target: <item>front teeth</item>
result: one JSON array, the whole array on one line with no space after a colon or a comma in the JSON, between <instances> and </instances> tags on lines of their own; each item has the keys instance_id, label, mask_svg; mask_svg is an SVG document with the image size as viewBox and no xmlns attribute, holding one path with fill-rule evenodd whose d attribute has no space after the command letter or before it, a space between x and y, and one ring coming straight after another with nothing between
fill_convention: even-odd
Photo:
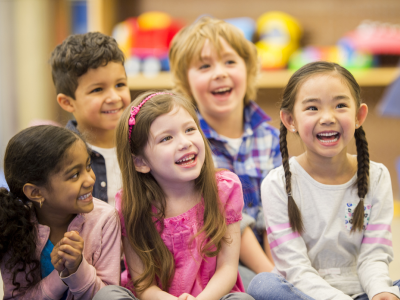
<instances>
[{"instance_id":1,"label":"front teeth","mask_svg":"<svg viewBox=\"0 0 400 300\"><path fill-rule=\"evenodd\" d=\"M331 132L329 133L323 133L317 134L320 136L332 136L337 134L337 132Z\"/></svg>"},{"instance_id":2,"label":"front teeth","mask_svg":"<svg viewBox=\"0 0 400 300\"><path fill-rule=\"evenodd\" d=\"M195 155L191 155L183 159L177 161L176 163L179 163L191 160L195 157Z\"/></svg>"},{"instance_id":3,"label":"front teeth","mask_svg":"<svg viewBox=\"0 0 400 300\"><path fill-rule=\"evenodd\" d=\"M332 143L337 141L338 140L337 136L335 139L331 140L325 140L319 139L319 141L321 141L323 143Z\"/></svg>"},{"instance_id":4,"label":"front teeth","mask_svg":"<svg viewBox=\"0 0 400 300\"><path fill-rule=\"evenodd\" d=\"M115 109L117 110L105 111L104 113L108 114L115 113L119 111L119 109Z\"/></svg>"},{"instance_id":5,"label":"front teeth","mask_svg":"<svg viewBox=\"0 0 400 300\"><path fill-rule=\"evenodd\" d=\"M226 88L221 88L214 91L215 93L219 93L226 92L232 89L228 87L224 87Z\"/></svg>"},{"instance_id":6,"label":"front teeth","mask_svg":"<svg viewBox=\"0 0 400 300\"><path fill-rule=\"evenodd\" d=\"M78 196L78 200L84 200L88 198L91 194L91 192L88 193L79 197Z\"/></svg>"}]
</instances>

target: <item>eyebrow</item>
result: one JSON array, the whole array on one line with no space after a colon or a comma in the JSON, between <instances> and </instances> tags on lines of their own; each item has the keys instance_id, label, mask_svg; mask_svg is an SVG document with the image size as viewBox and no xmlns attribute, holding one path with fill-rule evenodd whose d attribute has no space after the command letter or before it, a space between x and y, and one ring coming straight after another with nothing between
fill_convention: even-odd
<instances>
[{"instance_id":1,"label":"eyebrow","mask_svg":"<svg viewBox=\"0 0 400 300\"><path fill-rule=\"evenodd\" d=\"M72 167L67 169L64 173L64 175L68 175L70 173L75 169L78 169L82 167L82 164L77 164L73 166ZM90 157L88 156L86 163L86 164L90 161Z\"/></svg>"},{"instance_id":2,"label":"eyebrow","mask_svg":"<svg viewBox=\"0 0 400 300\"><path fill-rule=\"evenodd\" d=\"M304 100L300 103L304 104L313 103L317 102L318 103L322 101L318 98L309 98ZM342 100L346 101L350 101L350 98L346 95L338 95L333 98L334 101Z\"/></svg>"},{"instance_id":3,"label":"eyebrow","mask_svg":"<svg viewBox=\"0 0 400 300\"><path fill-rule=\"evenodd\" d=\"M172 131L173 131L173 129L171 130L172 129L169 129L165 130L155 135L154 136L155 141L160 135L168 134ZM191 124L191 123L197 127L195 122L194 120L190 120L182 124L182 127L185 127Z\"/></svg>"},{"instance_id":4,"label":"eyebrow","mask_svg":"<svg viewBox=\"0 0 400 300\"><path fill-rule=\"evenodd\" d=\"M96 86L100 86L104 84L103 82L96 82L98 83L94 83L88 86L88 90L89 89ZM127 80L127 79L126 77L123 77L119 78L115 81L118 82L123 80Z\"/></svg>"}]
</instances>

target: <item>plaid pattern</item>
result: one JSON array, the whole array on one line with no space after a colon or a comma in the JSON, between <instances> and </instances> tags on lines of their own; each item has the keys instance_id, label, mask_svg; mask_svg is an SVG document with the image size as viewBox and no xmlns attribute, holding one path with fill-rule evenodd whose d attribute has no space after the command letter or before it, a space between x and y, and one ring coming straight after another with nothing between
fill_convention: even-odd
<instances>
[{"instance_id":1,"label":"plaid pattern","mask_svg":"<svg viewBox=\"0 0 400 300\"><path fill-rule=\"evenodd\" d=\"M262 181L271 170L281 165L281 159L279 143L279 130L266 123L271 119L256 103L250 102L244 109L244 132L242 138L242 143L237 154L233 157L227 149L227 141L208 125L199 113L200 126L209 142L212 150L214 163L217 168L222 168L227 169L237 174L241 181L243 187L244 201L245 203L243 211L257 220L257 216L261 210L260 186Z\"/></svg>"}]
</instances>

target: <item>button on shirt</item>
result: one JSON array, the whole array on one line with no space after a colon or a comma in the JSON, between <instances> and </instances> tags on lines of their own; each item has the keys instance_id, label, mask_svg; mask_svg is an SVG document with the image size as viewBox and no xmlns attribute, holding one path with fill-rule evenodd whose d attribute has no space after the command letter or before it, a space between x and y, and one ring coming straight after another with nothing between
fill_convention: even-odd
<instances>
[{"instance_id":1,"label":"button on shirt","mask_svg":"<svg viewBox=\"0 0 400 300\"><path fill-rule=\"evenodd\" d=\"M209 126L202 116L198 113L201 128L209 141L213 154L214 165L218 168L222 168L227 169L237 174L242 184L244 197L244 212L257 220L257 216L261 210L260 186L262 181L271 170L281 165L281 159L279 141L279 130L271 126L266 122L272 120L255 102L251 101L244 109L244 132L242 138L242 142L238 152L234 155L231 154L228 147L228 141ZM255 232L258 239L261 241L261 233Z\"/></svg>"}]
</instances>

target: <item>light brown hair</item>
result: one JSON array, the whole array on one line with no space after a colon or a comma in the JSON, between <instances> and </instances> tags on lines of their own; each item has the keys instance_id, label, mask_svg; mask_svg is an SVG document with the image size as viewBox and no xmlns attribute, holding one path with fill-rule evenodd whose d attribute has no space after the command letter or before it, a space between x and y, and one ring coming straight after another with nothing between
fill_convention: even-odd
<instances>
[{"instance_id":1,"label":"light brown hair","mask_svg":"<svg viewBox=\"0 0 400 300\"><path fill-rule=\"evenodd\" d=\"M137 106L148 96L155 92L147 92L140 95L126 108L121 117L116 130L116 144L118 160L122 175L123 188L122 203L122 208L125 224L130 245L144 264L144 270L140 277L133 282L136 291L141 292L150 286L155 278L157 277L163 291L168 291L174 272L174 261L171 253L163 242L154 222L153 217L162 224L165 217L166 201L164 192L150 173L141 173L136 171L131 155L144 157L144 149L148 141L151 125L156 118L171 111L176 107L182 107L192 116L201 134L205 144L205 159L199 176L195 181L195 189L203 196L204 204L203 228L197 235L204 232L206 238L201 244L201 251L204 256L212 257L218 255L223 242L227 242L224 237L227 227L220 203L215 175L215 170L209 145L200 127L194 107L188 100L177 94L163 94L154 96L143 105L136 116L136 123L133 127L130 141L128 135L129 128L128 123L132 106ZM154 203L159 211L153 214L152 207Z\"/></svg>"},{"instance_id":2,"label":"light brown hair","mask_svg":"<svg viewBox=\"0 0 400 300\"><path fill-rule=\"evenodd\" d=\"M307 64L298 70L293 74L284 90L282 102L280 110L283 110L292 113L299 88L307 79L316 74L327 73L334 73L339 74L348 86L352 95L356 102L357 110L362 103L361 96L361 91L359 86L353 76L349 71L337 64L323 61L319 61ZM287 133L287 129L281 121L280 126L280 147L286 182L286 192L288 195L288 212L291 228L301 234L304 230L301 214L292 196L291 179L291 174L289 166L289 158L286 139ZM369 166L370 162L369 157L368 145L363 127L361 125L354 134L357 150L357 180L356 184L358 189L358 195L360 199L364 199L368 191L369 179ZM354 212L353 219L352 232L363 229L364 221L364 202L360 200Z\"/></svg>"},{"instance_id":3,"label":"light brown hair","mask_svg":"<svg viewBox=\"0 0 400 300\"><path fill-rule=\"evenodd\" d=\"M171 43L169 53L170 65L174 83L174 90L182 94L193 101L196 104L195 100L192 95L188 80L188 71L194 59L201 59L201 52L204 44L207 38L219 53L221 48L220 37L224 39L238 54L244 61L246 65L247 73L246 93L244 99L244 105L248 104L250 100L255 100L257 92L256 85L256 78L258 74L260 66L258 60L256 47L244 37L243 33L237 28L230 24L218 19L207 17L203 17L192 24L180 30Z\"/></svg>"},{"instance_id":4,"label":"light brown hair","mask_svg":"<svg viewBox=\"0 0 400 300\"><path fill-rule=\"evenodd\" d=\"M119 62L124 66L124 57L123 53L119 48L115 39L99 32L90 32L83 34L77 34L68 36L63 42L54 49L51 55L50 62L52 70L52 76L56 89L56 94L63 93L75 100L75 92L78 86L78 78L86 73L90 68L95 69L101 66L106 66L110 61L115 62Z\"/></svg>"}]
</instances>

